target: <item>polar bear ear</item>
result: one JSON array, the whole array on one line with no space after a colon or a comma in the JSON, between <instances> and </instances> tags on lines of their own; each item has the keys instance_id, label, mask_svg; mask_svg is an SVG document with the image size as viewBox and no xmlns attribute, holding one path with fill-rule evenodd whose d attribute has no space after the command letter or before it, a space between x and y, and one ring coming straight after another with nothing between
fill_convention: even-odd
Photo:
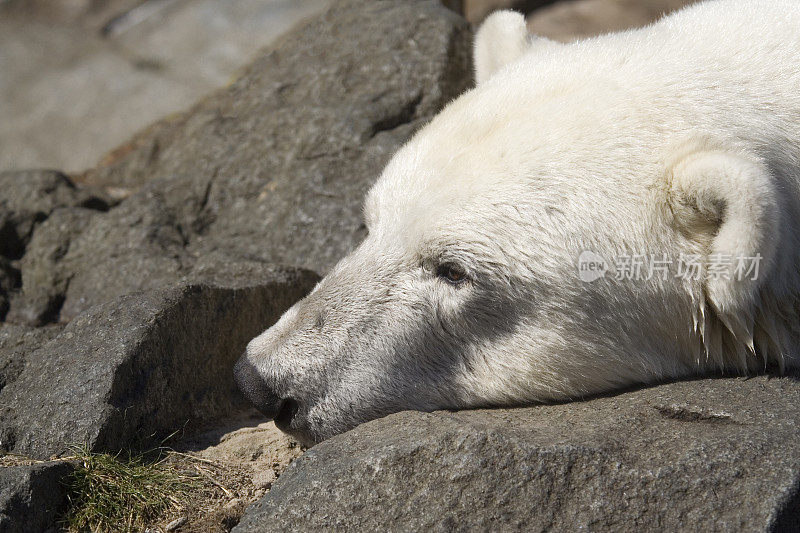
<instances>
[{"instance_id":1,"label":"polar bear ear","mask_svg":"<svg viewBox=\"0 0 800 533\"><path fill-rule=\"evenodd\" d=\"M523 55L531 44L531 40L528 34L525 19L522 14L508 10L494 12L486 19L476 33L474 44L474 62L477 86L481 84L489 78L503 66L514 61Z\"/></svg>"},{"instance_id":2,"label":"polar bear ear","mask_svg":"<svg viewBox=\"0 0 800 533\"><path fill-rule=\"evenodd\" d=\"M752 349L752 316L762 282L768 274L775 255L779 237L780 209L773 177L765 164L757 158L724 151L702 150L683 157L672 166L670 189L672 207L677 225L702 251L704 265L703 288L705 302L700 302L703 314L707 303L734 336ZM748 271L736 271L737 266Z\"/></svg>"}]
</instances>

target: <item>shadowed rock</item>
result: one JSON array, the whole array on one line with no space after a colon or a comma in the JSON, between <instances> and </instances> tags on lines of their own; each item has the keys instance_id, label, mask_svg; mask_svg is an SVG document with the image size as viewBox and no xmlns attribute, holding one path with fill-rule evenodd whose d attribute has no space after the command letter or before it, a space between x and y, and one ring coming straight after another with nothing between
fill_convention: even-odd
<instances>
[{"instance_id":1,"label":"shadowed rock","mask_svg":"<svg viewBox=\"0 0 800 533\"><path fill-rule=\"evenodd\" d=\"M250 339L274 322L288 307L307 292L318 278L311 272L262 266L259 273L253 264L237 269L247 277L229 278L225 287L190 284L168 289L132 294L96 307L74 319L57 337L25 356L24 367L13 374L0 392L0 440L5 449L39 458L68 452L71 445L88 444L91 450L114 451L124 448L150 445L169 434L230 413L246 405L233 380L232 366Z\"/></svg>"},{"instance_id":2,"label":"shadowed rock","mask_svg":"<svg viewBox=\"0 0 800 533\"><path fill-rule=\"evenodd\" d=\"M0 255L0 322L4 319L9 308L9 297L13 290L20 286L20 271L7 259Z\"/></svg>"},{"instance_id":3,"label":"shadowed rock","mask_svg":"<svg viewBox=\"0 0 800 533\"><path fill-rule=\"evenodd\" d=\"M46 219L57 207L76 206L102 210L108 209L108 200L97 192L77 187L64 175L56 171L43 170L0 172L0 255L10 259L15 259L21 257L36 225Z\"/></svg>"},{"instance_id":4,"label":"shadowed rock","mask_svg":"<svg viewBox=\"0 0 800 533\"><path fill-rule=\"evenodd\" d=\"M47 462L26 466L19 466L0 468L0 531L7 533L25 533L47 531L54 527L59 514L67 504L65 480L74 468L71 464L64 462Z\"/></svg>"}]
</instances>

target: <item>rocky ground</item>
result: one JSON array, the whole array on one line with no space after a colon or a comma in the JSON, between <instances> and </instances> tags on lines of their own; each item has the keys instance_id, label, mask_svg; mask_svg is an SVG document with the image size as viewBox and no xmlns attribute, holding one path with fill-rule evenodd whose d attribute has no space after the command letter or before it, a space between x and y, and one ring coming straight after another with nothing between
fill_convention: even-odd
<instances>
[{"instance_id":1,"label":"rocky ground","mask_svg":"<svg viewBox=\"0 0 800 533\"><path fill-rule=\"evenodd\" d=\"M85 172L15 171L0 173L0 467L0 531L43 531L54 524L69 502L62 482L79 464L50 459L75 456L76 446L93 453L170 446L177 466L203 481L202 497L151 524L160 531L226 531L240 521L237 531L351 528L361 529L704 530L792 530L800 521L800 385L793 376L686 381L567 404L503 410L450 413L403 413L372 422L305 452L250 411L232 382L231 367L249 339L270 325L363 237L361 198L394 150L417 128L471 84L471 24L433 0L342 0L263 50L234 83L137 133ZM581 0L550 5L530 15L530 27L561 40L646 22L680 1ZM479 21L488 6L464 1L447 3ZM114 2L89 3L98 22Z\"/></svg>"}]
</instances>

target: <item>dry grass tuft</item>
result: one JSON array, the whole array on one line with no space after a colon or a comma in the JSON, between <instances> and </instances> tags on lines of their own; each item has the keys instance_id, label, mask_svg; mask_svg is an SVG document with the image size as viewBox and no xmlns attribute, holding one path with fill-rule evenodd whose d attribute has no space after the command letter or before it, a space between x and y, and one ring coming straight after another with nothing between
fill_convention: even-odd
<instances>
[{"instance_id":1,"label":"dry grass tuft","mask_svg":"<svg viewBox=\"0 0 800 533\"><path fill-rule=\"evenodd\" d=\"M69 510L64 519L64 526L68 531L115 532L126 532L141 531L164 516L181 512L192 498L192 493L202 485L198 474L180 470L168 461L169 453L161 451L138 455L130 454L126 456L101 453L91 453L86 450L81 450L71 458L77 460L78 465L68 481Z\"/></svg>"}]
</instances>

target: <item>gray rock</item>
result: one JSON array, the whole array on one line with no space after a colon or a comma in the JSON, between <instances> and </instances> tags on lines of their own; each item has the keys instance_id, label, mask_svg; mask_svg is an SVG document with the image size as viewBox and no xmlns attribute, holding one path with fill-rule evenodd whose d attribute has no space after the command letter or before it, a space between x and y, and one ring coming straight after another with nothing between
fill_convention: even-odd
<instances>
[{"instance_id":1,"label":"gray rock","mask_svg":"<svg viewBox=\"0 0 800 533\"><path fill-rule=\"evenodd\" d=\"M361 209L364 194L391 155L416 127L432 117L446 102L465 89L470 79L470 33L466 22L434 1L348 0L288 35L277 48L263 53L235 84L198 104L191 111L153 126L134 139L112 162L83 177L86 183L139 190L107 213L61 213L51 223L38 225L22 263L22 292L12 300L7 321L32 325L55 321L68 322L84 310L129 292L166 287L189 275L206 257L297 265L323 273L364 238Z\"/></svg>"},{"instance_id":2,"label":"gray rock","mask_svg":"<svg viewBox=\"0 0 800 533\"><path fill-rule=\"evenodd\" d=\"M247 342L276 320L292 304L311 288L318 276L307 271L264 266L259 272L252 264L234 269L227 287L185 284L174 288L131 294L98 306L72 320L56 338L27 356L23 370L0 391L0 431L7 449L41 459L66 452L71 445L88 444L92 450L114 451L124 448L150 445L176 430L191 429L192 425L226 415L247 405L233 382L232 368ZM203 280L202 272L193 275L193 280Z\"/></svg>"},{"instance_id":3,"label":"gray rock","mask_svg":"<svg viewBox=\"0 0 800 533\"><path fill-rule=\"evenodd\" d=\"M139 189L135 194L103 213L79 196L84 192L57 173L6 175L2 209L18 243L8 254L21 271L22 288L14 288L8 321L34 326L56 321L70 323L54 340L21 357L9 357L0 397L0 438L7 449L43 458L63 452L72 444L87 443L96 450L114 450L155 439L193 422L226 414L242 402L229 371L245 344L272 322L318 279L311 272L280 269L266 264L277 260L326 270L364 235L360 217L362 196L398 144L469 83L469 32L465 22L432 1L347 1L287 37L279 47L262 55L237 82L179 117L155 126L134 140L127 154L85 178L90 183ZM26 184L40 184L25 193Z\"/></svg>"},{"instance_id":4,"label":"gray rock","mask_svg":"<svg viewBox=\"0 0 800 533\"><path fill-rule=\"evenodd\" d=\"M202 256L195 262L191 271L181 280L183 283L206 284L230 288L239 288L252 286L255 280L281 280L295 270L265 262L256 258L236 258L219 253L210 253ZM318 280L319 276L309 271L301 271L302 275L302 290L307 293L312 284Z\"/></svg>"},{"instance_id":5,"label":"gray rock","mask_svg":"<svg viewBox=\"0 0 800 533\"><path fill-rule=\"evenodd\" d=\"M15 380L19 375L24 367L27 354L31 353L53 338L61 331L62 327L57 325L40 328L35 328L5 324L0 324L0 392L9 383ZM0 449L3 449L2 436L0 431Z\"/></svg>"},{"instance_id":6,"label":"gray rock","mask_svg":"<svg viewBox=\"0 0 800 533\"><path fill-rule=\"evenodd\" d=\"M57 518L66 505L66 490L64 482L74 468L69 462L47 462L33 465L0 468L0 531L7 533L36 533L49 530L55 526Z\"/></svg>"},{"instance_id":7,"label":"gray rock","mask_svg":"<svg viewBox=\"0 0 800 533\"><path fill-rule=\"evenodd\" d=\"M46 219L55 208L66 206L78 206L102 210L108 209L108 201L98 192L76 187L68 178L59 172L46 170L31 170L33 171L0 172L0 255L14 259L22 256L36 224Z\"/></svg>"},{"instance_id":8,"label":"gray rock","mask_svg":"<svg viewBox=\"0 0 800 533\"><path fill-rule=\"evenodd\" d=\"M427 413L405 412L375 421L317 445L291 465L264 498L249 508L235 532L332 530L463 531L798 531L800 500L800 384L795 377L759 377L750 379L710 379L675 383L572 403L527 408Z\"/></svg>"},{"instance_id":9,"label":"gray rock","mask_svg":"<svg viewBox=\"0 0 800 533\"><path fill-rule=\"evenodd\" d=\"M84 310L133 291L152 289L174 285L190 267L192 259L184 248L186 237L173 212L165 206L162 195L148 188L110 212L93 216L72 240L69 249L63 257L50 271L57 272L59 276L51 276L50 280L69 279L62 297L63 304L59 310L59 319L67 323ZM25 278L27 266L23 260L23 293L26 289ZM39 287L47 282L41 279Z\"/></svg>"},{"instance_id":10,"label":"gray rock","mask_svg":"<svg viewBox=\"0 0 800 533\"><path fill-rule=\"evenodd\" d=\"M528 19L528 28L530 32L558 41L569 42L598 35L647 25L660 18L665 14L695 2L699 0L574 0L567 2L549 2L543 7L533 12Z\"/></svg>"},{"instance_id":11,"label":"gray rock","mask_svg":"<svg viewBox=\"0 0 800 533\"><path fill-rule=\"evenodd\" d=\"M554 0L442 0L443 4L465 17L471 24L476 25L480 24L490 13L496 10L509 9L522 13L526 15L537 10L543 6L553 3Z\"/></svg>"},{"instance_id":12,"label":"gray rock","mask_svg":"<svg viewBox=\"0 0 800 533\"><path fill-rule=\"evenodd\" d=\"M0 324L0 398L2 398L2 392L5 387L17 379L24 369L27 356L53 338L61 331L62 327L57 325L47 327L37 328L4 324ZM0 453L7 451L13 446L13 428L7 425L0 424Z\"/></svg>"},{"instance_id":13,"label":"gray rock","mask_svg":"<svg viewBox=\"0 0 800 533\"><path fill-rule=\"evenodd\" d=\"M337 3L330 11L287 35L277 47L261 56L234 85L204 101L188 113L160 123L133 140L121 157L85 176L87 183L134 188L152 179L163 180L155 187L188 237L188 248L199 255L209 251L266 257L277 263L295 264L324 273L365 235L360 215L363 196L395 149L418 127L470 84L470 33L466 22L434 1L348 0Z\"/></svg>"},{"instance_id":14,"label":"gray rock","mask_svg":"<svg viewBox=\"0 0 800 533\"><path fill-rule=\"evenodd\" d=\"M26 253L20 262L22 291L13 296L11 309L6 319L13 323L35 326L58 321L71 275L67 264L63 261L74 241L90 224L95 212L87 209L79 208L58 208L53 211L49 217L37 227L29 244ZM103 294L103 289L98 286L95 293Z\"/></svg>"},{"instance_id":15,"label":"gray rock","mask_svg":"<svg viewBox=\"0 0 800 533\"><path fill-rule=\"evenodd\" d=\"M3 320L9 308L9 299L12 291L21 285L20 272L9 260L0 255L0 322Z\"/></svg>"}]
</instances>

